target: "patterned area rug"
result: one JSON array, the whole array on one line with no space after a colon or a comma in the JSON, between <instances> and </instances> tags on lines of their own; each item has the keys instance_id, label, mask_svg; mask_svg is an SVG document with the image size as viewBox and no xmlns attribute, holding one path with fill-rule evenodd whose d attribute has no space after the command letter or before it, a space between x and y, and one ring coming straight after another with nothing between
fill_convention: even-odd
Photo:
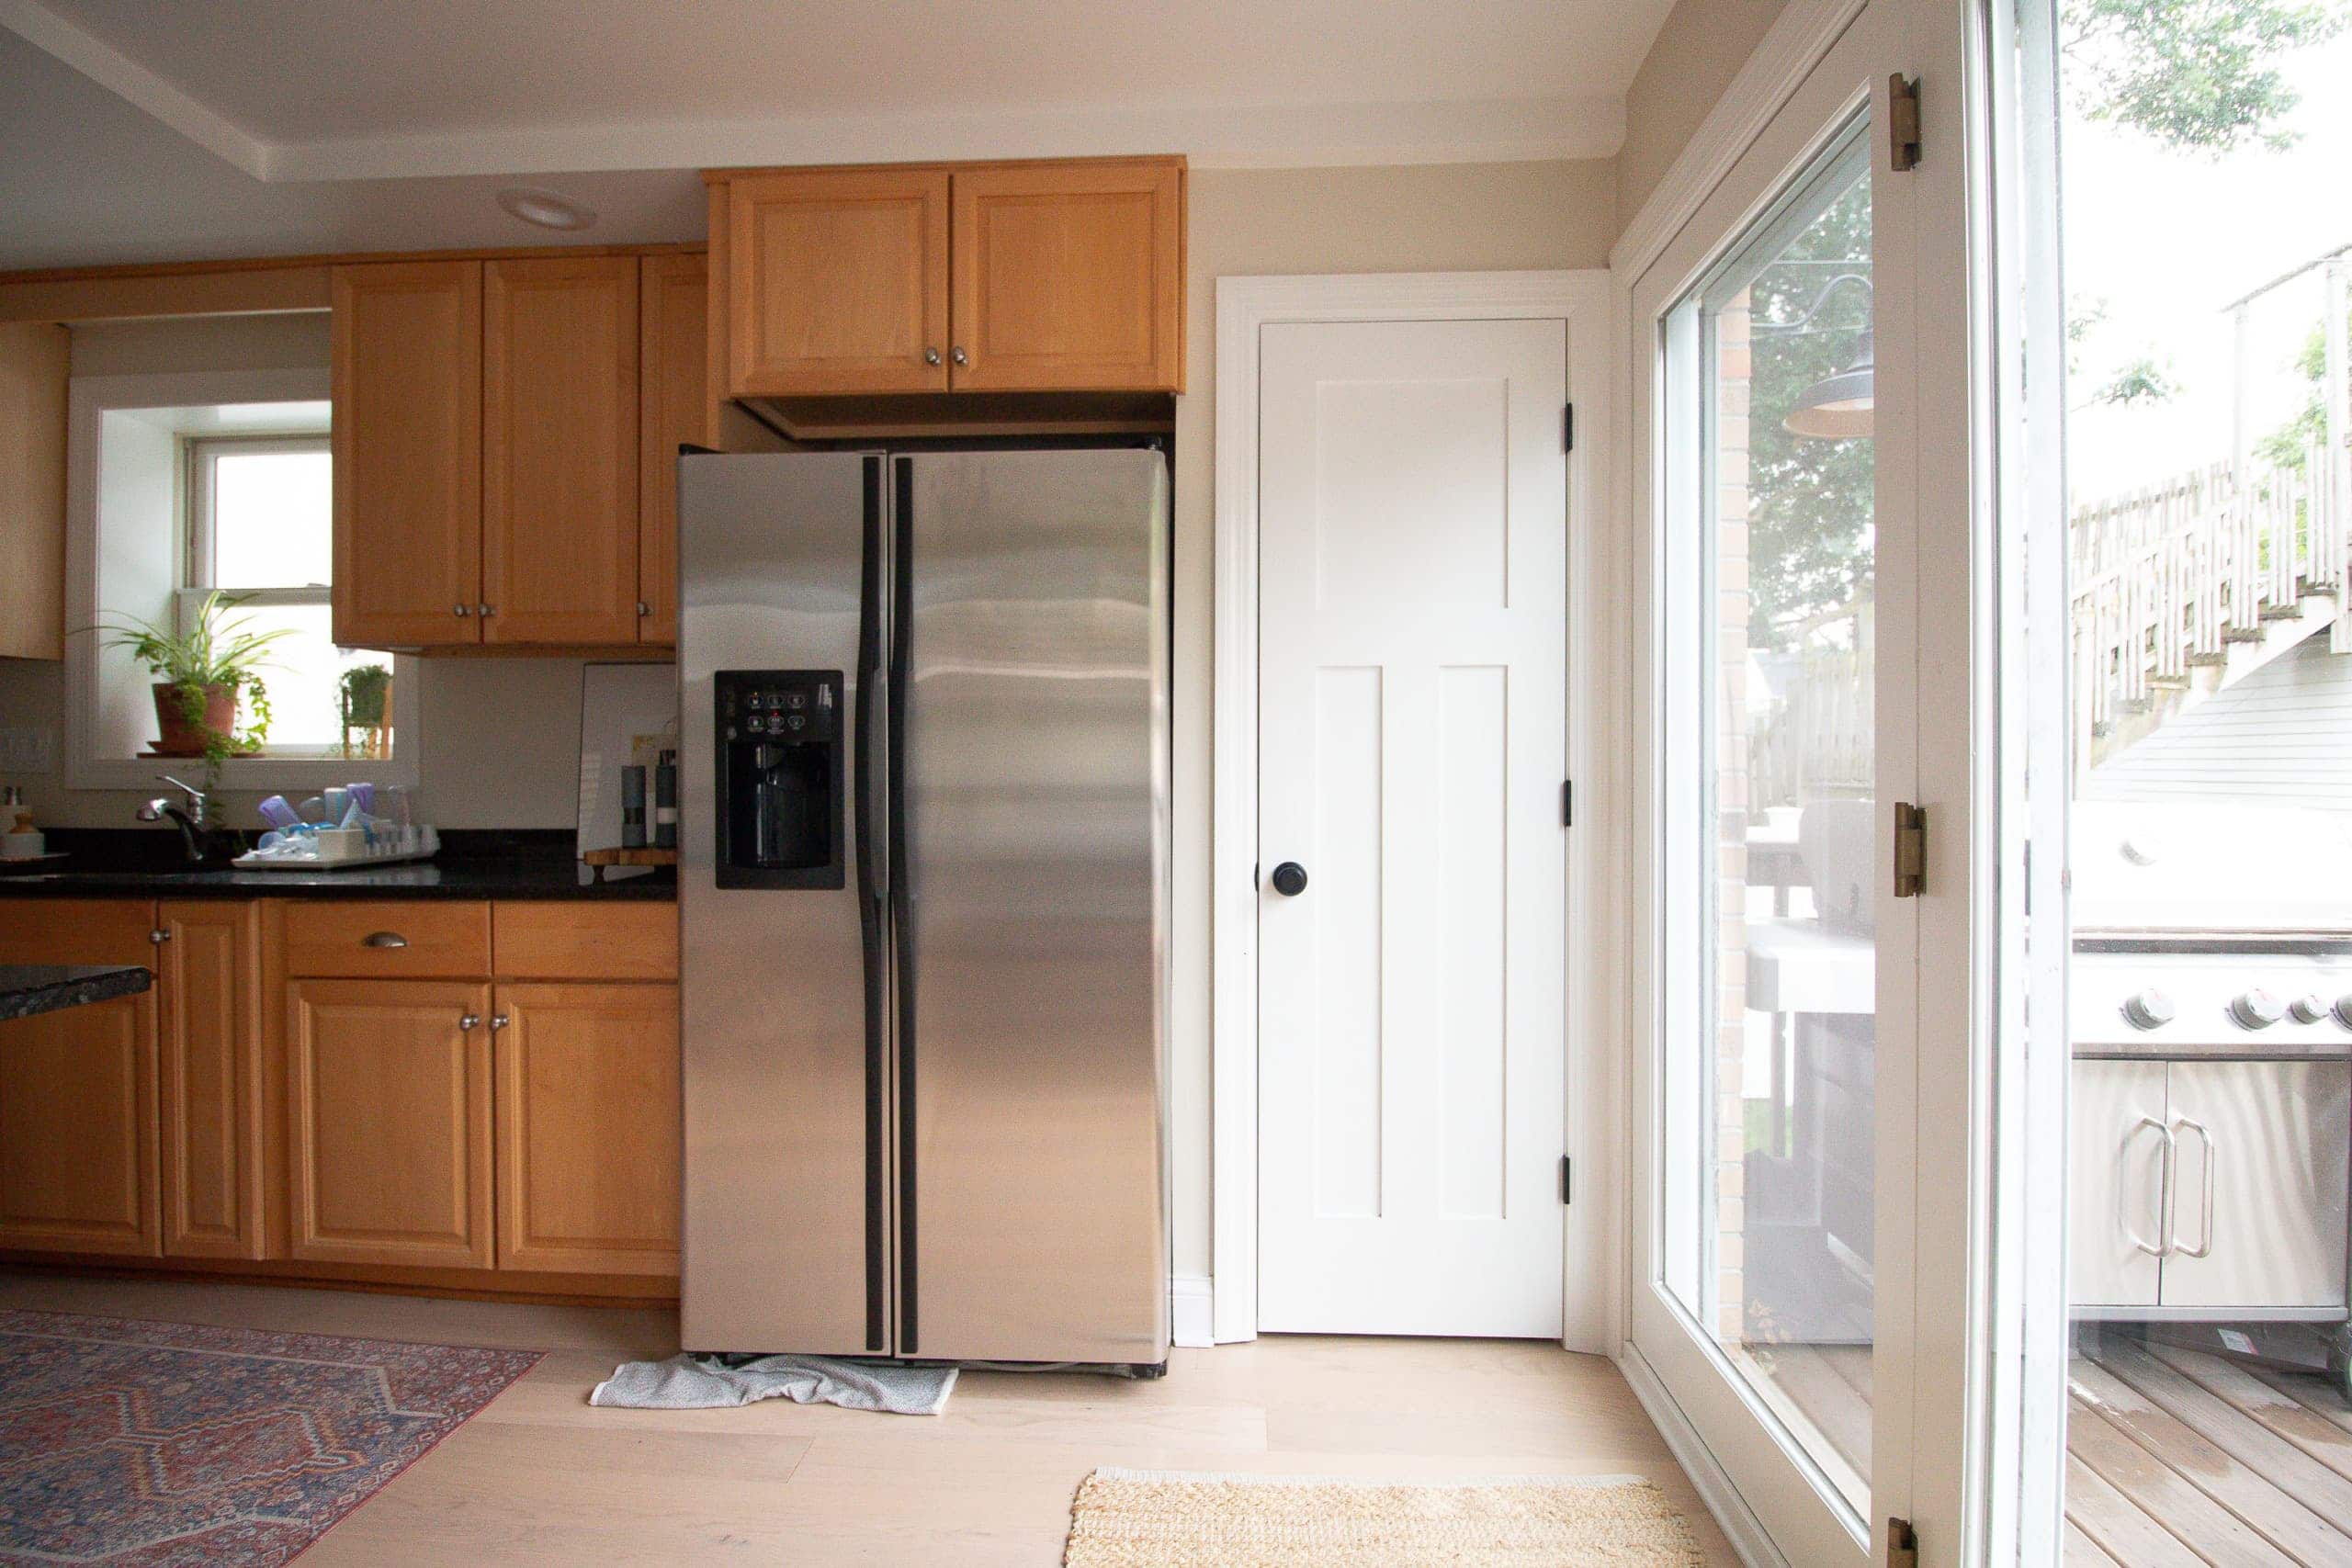
<instances>
[{"instance_id":1,"label":"patterned area rug","mask_svg":"<svg viewBox=\"0 0 2352 1568\"><path fill-rule=\"evenodd\" d=\"M188 1325L12 1310L0 1312L0 1564L98 1563L158 1568L201 1564L283 1564L535 1365L539 1354Z\"/></svg>"},{"instance_id":2,"label":"patterned area rug","mask_svg":"<svg viewBox=\"0 0 2352 1568\"><path fill-rule=\"evenodd\" d=\"M1078 1489L1064 1562L1067 1568L1382 1568L1427 1563L1466 1568L1704 1568L1690 1528L1657 1486L1636 1476L1517 1477L1416 1483L1240 1474L1204 1474L1104 1468L1094 1471Z\"/></svg>"}]
</instances>

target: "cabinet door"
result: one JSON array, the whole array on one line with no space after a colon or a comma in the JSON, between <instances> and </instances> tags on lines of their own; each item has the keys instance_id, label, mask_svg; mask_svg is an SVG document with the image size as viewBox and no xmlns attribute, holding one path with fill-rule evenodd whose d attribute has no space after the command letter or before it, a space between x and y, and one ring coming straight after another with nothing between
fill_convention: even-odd
<instances>
[{"instance_id":1,"label":"cabinet door","mask_svg":"<svg viewBox=\"0 0 2352 1568\"><path fill-rule=\"evenodd\" d=\"M55 322L0 322L0 657L55 660L62 657L65 482L69 358L69 330Z\"/></svg>"},{"instance_id":2,"label":"cabinet door","mask_svg":"<svg viewBox=\"0 0 2352 1568\"><path fill-rule=\"evenodd\" d=\"M168 1256L262 1258L262 1024L258 989L259 903L250 900L163 903L158 909L157 997L161 1123L163 1251Z\"/></svg>"},{"instance_id":3,"label":"cabinet door","mask_svg":"<svg viewBox=\"0 0 2352 1568\"><path fill-rule=\"evenodd\" d=\"M2178 1148L2174 1250L2164 1262L2161 1303L2167 1307L2336 1307L2346 1303L2347 1145L2352 1145L2352 1063L2336 1062L2173 1063L2168 1067L2169 1111Z\"/></svg>"},{"instance_id":4,"label":"cabinet door","mask_svg":"<svg viewBox=\"0 0 2352 1568\"><path fill-rule=\"evenodd\" d=\"M677 459L681 444L712 445L707 425L707 289L705 258L697 254L666 254L644 257L640 275L641 372L638 592L639 600L639 642L668 646L675 642L677 619L676 548Z\"/></svg>"},{"instance_id":5,"label":"cabinet door","mask_svg":"<svg viewBox=\"0 0 2352 1568\"><path fill-rule=\"evenodd\" d=\"M152 992L0 1023L0 1247L153 1257L158 1251L154 996ZM151 964L153 908L148 901L20 900L0 905L0 953L8 962Z\"/></svg>"},{"instance_id":6,"label":"cabinet door","mask_svg":"<svg viewBox=\"0 0 2352 1568\"><path fill-rule=\"evenodd\" d=\"M1181 389L1182 379L1182 169L1170 160L1140 160L958 169L954 177L953 385L959 389Z\"/></svg>"},{"instance_id":7,"label":"cabinet door","mask_svg":"<svg viewBox=\"0 0 2352 1568\"><path fill-rule=\"evenodd\" d=\"M2070 1302L2083 1307L2154 1305L2158 1298L2161 1264L2137 1242L2161 1247L2165 1221L2162 1200L2166 1082L2164 1063L2076 1060L2073 1066L2070 1098L2071 1157Z\"/></svg>"},{"instance_id":8,"label":"cabinet door","mask_svg":"<svg viewBox=\"0 0 2352 1568\"><path fill-rule=\"evenodd\" d=\"M300 980L290 983L288 1156L293 1257L324 1261L488 1268L492 1260L491 1062L488 987L432 981Z\"/></svg>"},{"instance_id":9,"label":"cabinet door","mask_svg":"<svg viewBox=\"0 0 2352 1568\"><path fill-rule=\"evenodd\" d=\"M497 991L498 1162L498 1264L501 1269L675 1276L678 1266L681 1087L677 988L667 984L503 984Z\"/></svg>"},{"instance_id":10,"label":"cabinet door","mask_svg":"<svg viewBox=\"0 0 2352 1568\"><path fill-rule=\"evenodd\" d=\"M508 644L628 644L637 640L639 395L638 257L557 257L491 262L486 268L483 399L483 641Z\"/></svg>"},{"instance_id":11,"label":"cabinet door","mask_svg":"<svg viewBox=\"0 0 2352 1568\"><path fill-rule=\"evenodd\" d=\"M475 609L481 600L482 350L482 263L469 261L345 265L334 269L332 347L334 545L333 624L336 642L354 646L465 644L480 639Z\"/></svg>"},{"instance_id":12,"label":"cabinet door","mask_svg":"<svg viewBox=\"0 0 2352 1568\"><path fill-rule=\"evenodd\" d=\"M737 397L938 390L947 387L949 175L935 170L857 169L783 172L738 177L729 182L728 223L731 391Z\"/></svg>"}]
</instances>

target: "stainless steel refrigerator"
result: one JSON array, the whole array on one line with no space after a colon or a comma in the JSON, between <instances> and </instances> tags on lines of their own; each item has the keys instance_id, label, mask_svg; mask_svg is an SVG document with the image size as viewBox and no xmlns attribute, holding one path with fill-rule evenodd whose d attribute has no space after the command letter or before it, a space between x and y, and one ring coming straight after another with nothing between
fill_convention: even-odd
<instances>
[{"instance_id":1,"label":"stainless steel refrigerator","mask_svg":"<svg viewBox=\"0 0 2352 1568\"><path fill-rule=\"evenodd\" d=\"M1163 1112L1168 808L1168 473L1159 450L1124 448L686 455L680 459L681 896L685 1147L682 1335L686 1348L1100 1364L1148 1371L1164 1367L1170 1333Z\"/></svg>"}]
</instances>

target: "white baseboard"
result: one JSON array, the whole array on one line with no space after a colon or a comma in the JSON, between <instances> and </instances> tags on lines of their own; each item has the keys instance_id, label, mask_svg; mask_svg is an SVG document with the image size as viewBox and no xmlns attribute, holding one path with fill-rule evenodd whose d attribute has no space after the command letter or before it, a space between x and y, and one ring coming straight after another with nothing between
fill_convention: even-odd
<instances>
[{"instance_id":1,"label":"white baseboard","mask_svg":"<svg viewBox=\"0 0 2352 1568\"><path fill-rule=\"evenodd\" d=\"M1213 1335L1212 1284L1207 1277L1178 1275L1171 1278L1173 1345L1182 1348L1211 1348L1216 1343Z\"/></svg>"},{"instance_id":2,"label":"white baseboard","mask_svg":"<svg viewBox=\"0 0 2352 1568\"><path fill-rule=\"evenodd\" d=\"M1628 1344L1616 1359L1620 1371L1734 1549L1747 1568L1791 1568L1788 1562L1655 1372L1637 1350Z\"/></svg>"}]
</instances>

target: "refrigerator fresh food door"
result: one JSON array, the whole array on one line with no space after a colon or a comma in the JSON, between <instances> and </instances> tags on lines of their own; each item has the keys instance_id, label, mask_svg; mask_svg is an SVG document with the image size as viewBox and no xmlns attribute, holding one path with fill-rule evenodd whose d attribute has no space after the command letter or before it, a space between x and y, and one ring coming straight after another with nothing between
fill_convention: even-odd
<instances>
[{"instance_id":1,"label":"refrigerator fresh food door","mask_svg":"<svg viewBox=\"0 0 2352 1568\"><path fill-rule=\"evenodd\" d=\"M926 1358L1159 1364L1170 1343L1161 1103L1166 812L1168 477L1162 455L1143 449L894 456L894 525L904 571L892 663L904 667L902 845L895 848L904 919L899 964L899 1354Z\"/></svg>"},{"instance_id":2,"label":"refrigerator fresh food door","mask_svg":"<svg viewBox=\"0 0 2352 1568\"><path fill-rule=\"evenodd\" d=\"M883 875L876 795L883 727L876 708L886 608L887 478L879 455L690 455L680 459L681 899L684 1148L682 1345L693 1350L888 1354L887 957L879 901Z\"/></svg>"}]
</instances>

